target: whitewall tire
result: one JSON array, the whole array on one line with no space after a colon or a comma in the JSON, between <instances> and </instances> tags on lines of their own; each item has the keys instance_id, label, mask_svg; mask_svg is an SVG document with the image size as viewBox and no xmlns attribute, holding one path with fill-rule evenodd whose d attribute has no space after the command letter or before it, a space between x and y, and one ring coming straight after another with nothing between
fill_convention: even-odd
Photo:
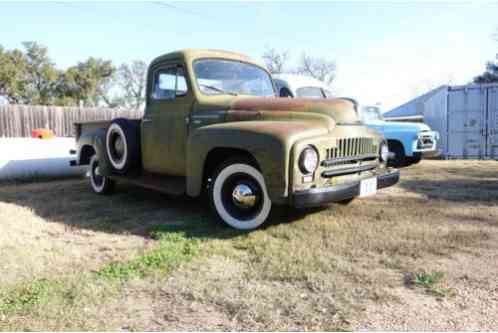
<instances>
[{"instance_id":1,"label":"whitewall tire","mask_svg":"<svg viewBox=\"0 0 498 333\"><path fill-rule=\"evenodd\" d=\"M93 155L90 161L89 167L89 171L90 183L92 188L95 193L100 194L109 194L113 192L115 184L114 181L105 176L101 174L100 169L99 163L96 155Z\"/></svg>"},{"instance_id":2,"label":"whitewall tire","mask_svg":"<svg viewBox=\"0 0 498 333\"><path fill-rule=\"evenodd\" d=\"M107 129L105 143L106 155L114 172L121 174L126 174L134 171L139 168L141 159L140 156L140 134L138 125L130 119L118 118L113 120Z\"/></svg>"},{"instance_id":3,"label":"whitewall tire","mask_svg":"<svg viewBox=\"0 0 498 333\"><path fill-rule=\"evenodd\" d=\"M107 130L106 137L106 147L107 155L111 164L113 168L119 171L123 171L126 165L128 154L128 147L126 137L124 131L121 126L117 123L112 123ZM115 146L119 145L119 153Z\"/></svg>"},{"instance_id":4,"label":"whitewall tire","mask_svg":"<svg viewBox=\"0 0 498 333\"><path fill-rule=\"evenodd\" d=\"M210 195L211 205L219 218L228 225L234 228L244 230L249 230L257 228L265 222L269 216L272 207L272 203L268 195L265 182L263 176L259 170L249 164L242 162L235 162L231 163L225 163L215 174L210 189Z\"/></svg>"}]
</instances>

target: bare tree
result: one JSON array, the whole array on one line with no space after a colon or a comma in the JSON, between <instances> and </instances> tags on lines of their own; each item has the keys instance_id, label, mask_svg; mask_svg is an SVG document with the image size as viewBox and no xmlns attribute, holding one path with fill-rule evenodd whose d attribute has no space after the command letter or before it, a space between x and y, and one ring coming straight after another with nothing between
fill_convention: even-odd
<instances>
[{"instance_id":1,"label":"bare tree","mask_svg":"<svg viewBox=\"0 0 498 333\"><path fill-rule=\"evenodd\" d=\"M131 64L122 64L118 70L117 83L123 90L123 101L124 106L138 109L142 107L145 100L145 90L147 66L145 62L139 60L131 61Z\"/></svg>"},{"instance_id":2,"label":"bare tree","mask_svg":"<svg viewBox=\"0 0 498 333\"><path fill-rule=\"evenodd\" d=\"M316 79L324 82L329 85L332 83L335 78L336 65L333 60L328 60L324 58L317 58L306 55L306 53L303 53L299 65L297 69L297 73L310 76Z\"/></svg>"},{"instance_id":3,"label":"bare tree","mask_svg":"<svg viewBox=\"0 0 498 333\"><path fill-rule=\"evenodd\" d=\"M288 62L289 58L289 53L286 49L286 51L279 52L273 48L268 48L268 46L262 56L263 59L270 72L273 74L279 74L284 72Z\"/></svg>"}]
</instances>

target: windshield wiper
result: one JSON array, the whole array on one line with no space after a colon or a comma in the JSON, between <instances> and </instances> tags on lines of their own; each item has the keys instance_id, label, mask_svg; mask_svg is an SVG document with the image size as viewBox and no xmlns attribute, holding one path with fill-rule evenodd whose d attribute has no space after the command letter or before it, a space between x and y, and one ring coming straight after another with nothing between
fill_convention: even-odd
<instances>
[{"instance_id":1,"label":"windshield wiper","mask_svg":"<svg viewBox=\"0 0 498 333\"><path fill-rule=\"evenodd\" d=\"M228 91L218 88L214 86L203 84L198 84L201 86L223 94L227 94L235 96L239 95L238 94L234 92Z\"/></svg>"}]
</instances>

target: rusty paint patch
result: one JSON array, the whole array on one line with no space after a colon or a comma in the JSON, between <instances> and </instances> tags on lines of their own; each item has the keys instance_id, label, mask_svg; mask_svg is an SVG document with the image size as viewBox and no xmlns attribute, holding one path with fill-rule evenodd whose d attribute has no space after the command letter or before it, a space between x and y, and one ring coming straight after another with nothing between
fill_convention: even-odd
<instances>
[{"instance_id":1,"label":"rusty paint patch","mask_svg":"<svg viewBox=\"0 0 498 333\"><path fill-rule=\"evenodd\" d=\"M313 109L314 107L321 108L328 108L332 107L349 108L354 107L353 103L347 100L338 98L334 99L326 99L320 100L301 98L297 98L293 99L287 98L259 97L250 97L248 98L238 98L233 101L231 107L234 110L256 110L279 111L304 111L308 109Z\"/></svg>"},{"instance_id":2,"label":"rusty paint patch","mask_svg":"<svg viewBox=\"0 0 498 333\"><path fill-rule=\"evenodd\" d=\"M225 121L242 121L253 120L257 120L261 118L261 114L259 111L249 110L229 110L228 112L227 110Z\"/></svg>"}]
</instances>

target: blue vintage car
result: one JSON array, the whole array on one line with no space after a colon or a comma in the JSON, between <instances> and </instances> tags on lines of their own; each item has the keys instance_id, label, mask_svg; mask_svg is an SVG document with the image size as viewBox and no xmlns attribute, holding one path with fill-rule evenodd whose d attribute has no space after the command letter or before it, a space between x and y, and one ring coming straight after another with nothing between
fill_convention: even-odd
<instances>
[{"instance_id":1,"label":"blue vintage car","mask_svg":"<svg viewBox=\"0 0 498 333\"><path fill-rule=\"evenodd\" d=\"M437 149L437 142L439 139L439 132L432 131L430 127L423 123L409 122L396 122L384 120L380 108L376 106L358 106L358 111L360 116L366 125L375 129L383 134L388 143L389 149L394 155L390 161L391 165L396 167L405 166L419 162L423 156L437 156L439 153ZM333 96L329 89L324 83L315 79L306 76L290 74L273 75L278 95L282 97L295 98L329 98Z\"/></svg>"},{"instance_id":2,"label":"blue vintage car","mask_svg":"<svg viewBox=\"0 0 498 333\"><path fill-rule=\"evenodd\" d=\"M423 156L436 156L440 153L437 149L437 142L439 139L439 133L431 130L429 126L423 123L409 122L405 122L385 121L379 107L375 106L361 106L359 109L362 120L370 127L374 128L383 134L388 142L389 150L395 154L391 162L394 166L406 166L420 161Z\"/></svg>"}]
</instances>

